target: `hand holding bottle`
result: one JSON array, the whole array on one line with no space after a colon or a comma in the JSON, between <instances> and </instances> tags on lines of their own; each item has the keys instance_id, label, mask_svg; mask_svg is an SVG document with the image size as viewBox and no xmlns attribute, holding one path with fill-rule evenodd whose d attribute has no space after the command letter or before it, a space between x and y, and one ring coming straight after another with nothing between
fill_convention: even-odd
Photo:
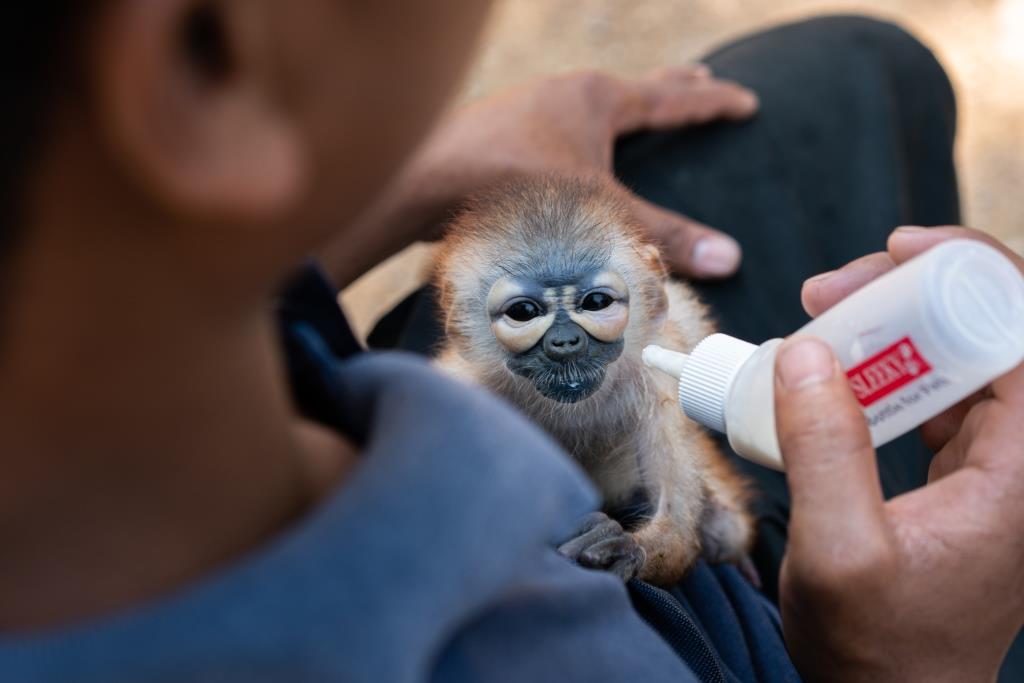
<instances>
[{"instance_id":1,"label":"hand holding bottle","mask_svg":"<svg viewBox=\"0 0 1024 683\"><path fill-rule=\"evenodd\" d=\"M880 446L938 416L1024 361L1024 281L1018 264L998 249L971 239L951 239L897 265L889 255L871 256L852 264L850 268L878 276L795 333L824 340L834 352L867 418L873 445ZM781 339L770 340L759 347L723 334L715 334L702 341L688 355L653 346L644 349L644 362L678 379L680 406L691 419L726 435L737 454L766 466L781 469L784 465L776 436L774 416L774 366ZM809 282L826 286L831 278ZM841 280L849 268L833 275Z\"/></svg>"},{"instance_id":2,"label":"hand holding bottle","mask_svg":"<svg viewBox=\"0 0 1024 683\"><path fill-rule=\"evenodd\" d=\"M970 228L954 227L921 228L905 227L897 230L890 236L887 251L868 255L852 262L841 269L812 278L805 283L802 294L803 307L810 315L817 317L865 285L936 245L956 239L972 239L986 244L1000 251L1024 273L1024 259L988 234ZM957 430L970 407L988 391L984 389L921 426L922 436L933 451L938 452Z\"/></svg>"},{"instance_id":3,"label":"hand holding bottle","mask_svg":"<svg viewBox=\"0 0 1024 683\"><path fill-rule=\"evenodd\" d=\"M993 681L1005 652L1024 623L1024 387L1024 368L1018 368L930 424L932 443L940 446L926 487L887 502L883 500L870 436L861 408L829 347L817 340L799 337L786 341L779 350L775 378L775 405L778 434L792 496L790 539L780 585L784 630L794 660L807 680L852 681ZM1021 267L1024 262L991 239L964 229L936 229L925 232L897 231L890 240L888 253L865 258L827 277L810 281L804 291L805 307L818 314L884 272L943 240L967 237L995 245Z\"/></svg>"}]
</instances>

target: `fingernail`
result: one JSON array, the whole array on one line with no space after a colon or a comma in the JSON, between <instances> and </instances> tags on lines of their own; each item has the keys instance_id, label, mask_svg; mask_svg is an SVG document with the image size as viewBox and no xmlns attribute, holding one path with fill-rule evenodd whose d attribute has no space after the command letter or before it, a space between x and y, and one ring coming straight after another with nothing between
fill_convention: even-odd
<instances>
[{"instance_id":1,"label":"fingernail","mask_svg":"<svg viewBox=\"0 0 1024 683\"><path fill-rule=\"evenodd\" d=\"M694 268L698 275L711 276L728 276L735 272L739 265L741 257L741 250L739 244L731 238L723 235L712 235L700 239L695 246L693 253Z\"/></svg>"},{"instance_id":2,"label":"fingernail","mask_svg":"<svg viewBox=\"0 0 1024 683\"><path fill-rule=\"evenodd\" d=\"M812 284L819 283L828 279L832 277L837 271L833 270L812 277L806 280L804 284Z\"/></svg>"},{"instance_id":3,"label":"fingernail","mask_svg":"<svg viewBox=\"0 0 1024 683\"><path fill-rule=\"evenodd\" d=\"M895 232L907 234L911 234L916 233L923 232L927 230L927 228L918 226L901 226L896 228Z\"/></svg>"},{"instance_id":4,"label":"fingernail","mask_svg":"<svg viewBox=\"0 0 1024 683\"><path fill-rule=\"evenodd\" d=\"M815 339L804 339L793 342L785 347L778 359L777 366L778 377L785 389L798 390L822 383L830 379L835 371L833 357L829 348L822 342Z\"/></svg>"},{"instance_id":5,"label":"fingernail","mask_svg":"<svg viewBox=\"0 0 1024 683\"><path fill-rule=\"evenodd\" d=\"M692 74L697 77L702 78L708 78L712 76L712 72L711 68L707 65L702 63L698 63L693 66Z\"/></svg>"}]
</instances>

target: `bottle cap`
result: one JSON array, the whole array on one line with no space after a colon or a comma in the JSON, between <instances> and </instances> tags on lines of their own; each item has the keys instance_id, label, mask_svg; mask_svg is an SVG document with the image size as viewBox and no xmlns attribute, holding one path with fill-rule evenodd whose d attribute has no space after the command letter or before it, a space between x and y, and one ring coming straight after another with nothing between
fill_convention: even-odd
<instances>
[{"instance_id":1,"label":"bottle cap","mask_svg":"<svg viewBox=\"0 0 1024 683\"><path fill-rule=\"evenodd\" d=\"M953 240L933 248L935 263L930 284L936 295L930 299L933 329L949 354L965 364L979 365L1005 356L1011 368L1020 362L1024 329L1024 280L1019 269L1005 256L986 244L969 240Z\"/></svg>"},{"instance_id":2,"label":"bottle cap","mask_svg":"<svg viewBox=\"0 0 1024 683\"><path fill-rule=\"evenodd\" d=\"M731 385L738 371L757 350L757 346L724 334L715 334L704 339L689 355L668 350L656 345L647 346L642 354L644 364L668 374L679 381L679 403L688 417L709 428L722 433L726 432L725 411Z\"/></svg>"},{"instance_id":3,"label":"bottle cap","mask_svg":"<svg viewBox=\"0 0 1024 683\"><path fill-rule=\"evenodd\" d=\"M679 402L683 410L690 418L707 427L721 433L726 433L726 406L732 384L739 370L757 350L757 346L724 334L715 334L702 341L691 353L679 376Z\"/></svg>"}]
</instances>

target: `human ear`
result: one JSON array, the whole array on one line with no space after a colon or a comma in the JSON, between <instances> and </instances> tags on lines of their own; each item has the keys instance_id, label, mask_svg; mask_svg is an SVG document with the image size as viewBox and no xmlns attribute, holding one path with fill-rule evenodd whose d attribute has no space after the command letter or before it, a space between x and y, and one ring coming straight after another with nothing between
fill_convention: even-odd
<instances>
[{"instance_id":1,"label":"human ear","mask_svg":"<svg viewBox=\"0 0 1024 683\"><path fill-rule=\"evenodd\" d=\"M268 220L294 206L306 188L307 155L298 126L292 121L274 80L272 19L265 0L152 0L145 2L113 0L101 11L88 53L96 87L95 106L114 159L132 181L166 210L200 219L246 223Z\"/></svg>"}]
</instances>

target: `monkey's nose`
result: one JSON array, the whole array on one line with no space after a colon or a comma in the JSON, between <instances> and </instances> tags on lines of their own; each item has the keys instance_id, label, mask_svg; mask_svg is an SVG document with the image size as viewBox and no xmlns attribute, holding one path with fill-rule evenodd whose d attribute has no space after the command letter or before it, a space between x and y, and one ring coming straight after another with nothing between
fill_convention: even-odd
<instances>
[{"instance_id":1,"label":"monkey's nose","mask_svg":"<svg viewBox=\"0 0 1024 683\"><path fill-rule=\"evenodd\" d=\"M586 351L587 345L585 336L580 329L562 328L558 329L552 328L544 338L544 351L551 360L562 361L571 360L580 356Z\"/></svg>"}]
</instances>

